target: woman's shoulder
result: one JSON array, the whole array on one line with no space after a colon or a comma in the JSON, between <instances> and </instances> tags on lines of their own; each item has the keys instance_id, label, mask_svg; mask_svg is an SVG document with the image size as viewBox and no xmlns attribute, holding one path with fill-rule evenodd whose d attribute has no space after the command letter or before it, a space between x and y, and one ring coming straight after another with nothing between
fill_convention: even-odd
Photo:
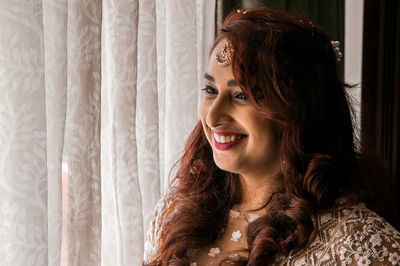
<instances>
[{"instance_id":1,"label":"woman's shoulder","mask_svg":"<svg viewBox=\"0 0 400 266\"><path fill-rule=\"evenodd\" d=\"M158 241L161 231L161 226L162 224L164 211L167 209L170 204L171 200L171 196L167 194L159 200L155 207L151 224L147 233L147 239L144 246L144 262L149 263L154 257L158 249Z\"/></svg>"},{"instance_id":2,"label":"woman's shoulder","mask_svg":"<svg viewBox=\"0 0 400 266\"><path fill-rule=\"evenodd\" d=\"M400 265L400 233L392 226L376 213L366 207L363 203L349 204L342 203L329 210L323 211L317 214L316 219L316 225L318 229L314 239L307 249L290 255L287 261L287 265Z\"/></svg>"}]
</instances>

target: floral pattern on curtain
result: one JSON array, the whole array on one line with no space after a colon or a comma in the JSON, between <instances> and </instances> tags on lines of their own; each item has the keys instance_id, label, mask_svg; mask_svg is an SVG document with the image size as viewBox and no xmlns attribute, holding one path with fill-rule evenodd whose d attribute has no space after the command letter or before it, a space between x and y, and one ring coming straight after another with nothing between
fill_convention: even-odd
<instances>
[{"instance_id":1,"label":"floral pattern on curtain","mask_svg":"<svg viewBox=\"0 0 400 266\"><path fill-rule=\"evenodd\" d=\"M2 265L140 265L142 261L144 238L156 203L163 193L169 181L171 168L182 154L185 140L198 119L197 112L204 72L214 35L215 1L185 0L160 1L146 0L132 1L92 0L16 1L6 0L0 2L0 254Z\"/></svg>"}]
</instances>

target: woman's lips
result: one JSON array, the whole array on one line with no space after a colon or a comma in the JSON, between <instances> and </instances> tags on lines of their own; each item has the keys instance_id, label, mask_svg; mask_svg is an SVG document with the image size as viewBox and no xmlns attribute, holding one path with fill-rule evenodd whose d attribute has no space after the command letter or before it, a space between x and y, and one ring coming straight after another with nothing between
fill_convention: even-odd
<instances>
[{"instance_id":1,"label":"woman's lips","mask_svg":"<svg viewBox=\"0 0 400 266\"><path fill-rule=\"evenodd\" d=\"M218 149L219 150L227 150L235 146L243 140L243 138L241 139L226 143L218 143L215 139L214 137L213 139L213 143L214 147Z\"/></svg>"},{"instance_id":2,"label":"woman's lips","mask_svg":"<svg viewBox=\"0 0 400 266\"><path fill-rule=\"evenodd\" d=\"M213 146L219 150L227 150L235 146L243 140L248 135L232 132L219 132L213 131Z\"/></svg>"}]
</instances>

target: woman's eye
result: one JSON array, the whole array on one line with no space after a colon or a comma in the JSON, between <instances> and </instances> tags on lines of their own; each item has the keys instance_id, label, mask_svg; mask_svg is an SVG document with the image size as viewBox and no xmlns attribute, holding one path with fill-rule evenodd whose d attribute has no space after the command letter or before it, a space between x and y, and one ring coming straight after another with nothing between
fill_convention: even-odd
<instances>
[{"instance_id":1,"label":"woman's eye","mask_svg":"<svg viewBox=\"0 0 400 266\"><path fill-rule=\"evenodd\" d=\"M247 100L247 96L242 92L240 92L236 94L235 97L242 100Z\"/></svg>"},{"instance_id":2,"label":"woman's eye","mask_svg":"<svg viewBox=\"0 0 400 266\"><path fill-rule=\"evenodd\" d=\"M211 86L207 86L209 85L205 86L206 87L201 90L205 92L205 94L217 94L218 92L216 89Z\"/></svg>"},{"instance_id":3,"label":"woman's eye","mask_svg":"<svg viewBox=\"0 0 400 266\"><path fill-rule=\"evenodd\" d=\"M219 91L215 88L209 85L206 85L202 90L208 98L216 98L219 93ZM242 92L238 92L233 95L236 99L237 99L241 101L247 101L247 96Z\"/></svg>"}]
</instances>

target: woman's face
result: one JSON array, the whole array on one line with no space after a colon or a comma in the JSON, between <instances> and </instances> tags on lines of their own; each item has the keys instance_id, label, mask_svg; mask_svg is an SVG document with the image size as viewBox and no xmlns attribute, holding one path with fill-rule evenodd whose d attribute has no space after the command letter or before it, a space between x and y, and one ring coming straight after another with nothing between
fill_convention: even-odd
<instances>
[{"instance_id":1,"label":"woman's face","mask_svg":"<svg viewBox=\"0 0 400 266\"><path fill-rule=\"evenodd\" d=\"M205 86L203 98L199 111L199 115L201 120L204 132L212 148L214 160L217 166L224 170L243 175L260 176L276 172L279 167L279 161L278 140L276 132L273 126L274 122L263 117L248 101L235 80L232 71L231 65L223 67L218 66L215 59L215 54L219 52L223 47L226 41L222 39L215 48L210 58L208 69L205 75Z\"/></svg>"}]
</instances>

